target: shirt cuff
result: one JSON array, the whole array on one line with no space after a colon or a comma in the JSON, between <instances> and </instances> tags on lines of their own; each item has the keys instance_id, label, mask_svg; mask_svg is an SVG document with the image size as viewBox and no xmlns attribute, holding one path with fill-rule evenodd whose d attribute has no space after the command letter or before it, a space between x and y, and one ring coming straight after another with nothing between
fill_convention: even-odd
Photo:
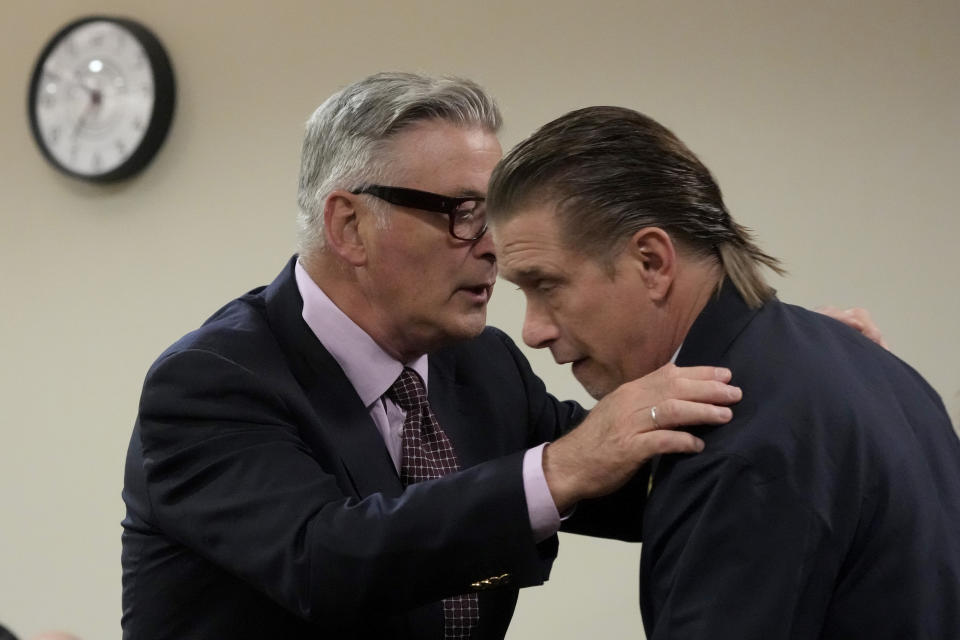
<instances>
[{"instance_id":1,"label":"shirt cuff","mask_svg":"<svg viewBox=\"0 0 960 640\"><path fill-rule=\"evenodd\" d=\"M538 543L557 533L560 527L561 519L555 505L544 475L542 463L544 444L526 451L523 461L523 482L530 523L535 543Z\"/></svg>"}]
</instances>

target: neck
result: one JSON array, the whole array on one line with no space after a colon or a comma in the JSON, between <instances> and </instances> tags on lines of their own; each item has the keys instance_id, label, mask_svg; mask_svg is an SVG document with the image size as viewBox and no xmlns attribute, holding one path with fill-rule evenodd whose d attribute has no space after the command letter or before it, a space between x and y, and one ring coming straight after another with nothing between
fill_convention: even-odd
<instances>
[{"instance_id":1,"label":"neck","mask_svg":"<svg viewBox=\"0 0 960 640\"><path fill-rule=\"evenodd\" d=\"M666 364L684 341L691 327L707 304L711 296L715 295L722 280L722 271L719 265L698 261L681 260L679 264L676 277L671 287L670 292L664 303L670 329L669 339L663 342L670 347L664 353L662 364Z\"/></svg>"}]
</instances>

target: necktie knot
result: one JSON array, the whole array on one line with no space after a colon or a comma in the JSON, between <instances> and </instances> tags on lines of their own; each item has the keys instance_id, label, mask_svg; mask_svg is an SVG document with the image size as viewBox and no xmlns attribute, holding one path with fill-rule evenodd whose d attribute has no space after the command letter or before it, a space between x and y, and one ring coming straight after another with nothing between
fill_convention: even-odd
<instances>
[{"instance_id":1,"label":"necktie knot","mask_svg":"<svg viewBox=\"0 0 960 640\"><path fill-rule=\"evenodd\" d=\"M426 391L422 380L419 374L414 370L406 366L401 374L389 390L389 394L396 404L408 413L421 408L426 404Z\"/></svg>"}]
</instances>

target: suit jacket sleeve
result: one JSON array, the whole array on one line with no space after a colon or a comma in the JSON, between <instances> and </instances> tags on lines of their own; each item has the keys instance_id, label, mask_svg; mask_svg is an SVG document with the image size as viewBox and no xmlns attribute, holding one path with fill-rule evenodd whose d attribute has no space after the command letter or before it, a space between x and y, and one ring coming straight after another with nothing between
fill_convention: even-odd
<instances>
[{"instance_id":1,"label":"suit jacket sleeve","mask_svg":"<svg viewBox=\"0 0 960 640\"><path fill-rule=\"evenodd\" d=\"M359 499L343 486L348 474L332 443L327 447L306 446L291 398L254 371L219 353L196 348L171 352L154 365L144 386L135 440L140 442L150 520L171 538L268 594L284 607L309 620L338 620L346 624L368 615L387 615L468 590L472 581L508 572L514 587L542 583L549 569L544 550L533 544L522 489L522 449L439 479L410 486L395 497L379 492ZM540 390L533 402L540 424L529 427L531 437L557 430L561 407Z\"/></svg>"},{"instance_id":2,"label":"suit jacket sleeve","mask_svg":"<svg viewBox=\"0 0 960 640\"><path fill-rule=\"evenodd\" d=\"M833 573L821 560L820 546L825 534L822 519L807 506L808 502L780 478L763 477L737 455L703 455L691 457L671 456L665 465L662 487L655 484L648 502L641 583L645 627L651 640L674 638L716 640L750 638L817 638L833 585Z\"/></svg>"}]
</instances>

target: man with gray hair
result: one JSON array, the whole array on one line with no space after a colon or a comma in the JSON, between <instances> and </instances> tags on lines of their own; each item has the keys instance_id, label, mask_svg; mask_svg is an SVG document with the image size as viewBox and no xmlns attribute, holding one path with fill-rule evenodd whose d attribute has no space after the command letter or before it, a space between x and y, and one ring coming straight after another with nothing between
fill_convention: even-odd
<instances>
[{"instance_id":1,"label":"man with gray hair","mask_svg":"<svg viewBox=\"0 0 960 640\"><path fill-rule=\"evenodd\" d=\"M731 372L713 367L666 368L616 390L585 417L581 407L551 398L512 341L503 332L484 327L487 304L498 269L491 236L485 233L486 182L501 153L496 134L501 118L492 100L473 82L381 73L335 93L307 122L299 190L301 250L268 287L259 287L223 308L161 355L147 374L128 454L123 497L127 507L123 533L123 637L137 640L194 638L503 638L520 588L546 580L556 549L560 515L584 500L610 493L632 481L631 489L617 497L581 504L567 523L571 529L634 538L646 479L631 477L652 455L701 449L701 439L669 428L682 424L724 424L740 392L727 384Z\"/></svg>"},{"instance_id":2,"label":"man with gray hair","mask_svg":"<svg viewBox=\"0 0 960 640\"><path fill-rule=\"evenodd\" d=\"M533 348L549 348L558 363L571 363L575 377L597 399L673 360L680 365L718 364L730 368L744 396L731 422L718 430L689 429L705 440L705 450L697 455L667 454L656 461L642 524L641 607L649 639L821 638L851 640L960 638L960 445L940 398L914 370L882 348L831 319L778 301L762 274L764 266L780 272L779 262L759 249L746 229L732 219L710 172L674 134L647 116L619 107L593 107L569 113L543 127L504 158L490 180L488 203L503 276L521 286L528 303L522 339Z\"/></svg>"}]
</instances>

